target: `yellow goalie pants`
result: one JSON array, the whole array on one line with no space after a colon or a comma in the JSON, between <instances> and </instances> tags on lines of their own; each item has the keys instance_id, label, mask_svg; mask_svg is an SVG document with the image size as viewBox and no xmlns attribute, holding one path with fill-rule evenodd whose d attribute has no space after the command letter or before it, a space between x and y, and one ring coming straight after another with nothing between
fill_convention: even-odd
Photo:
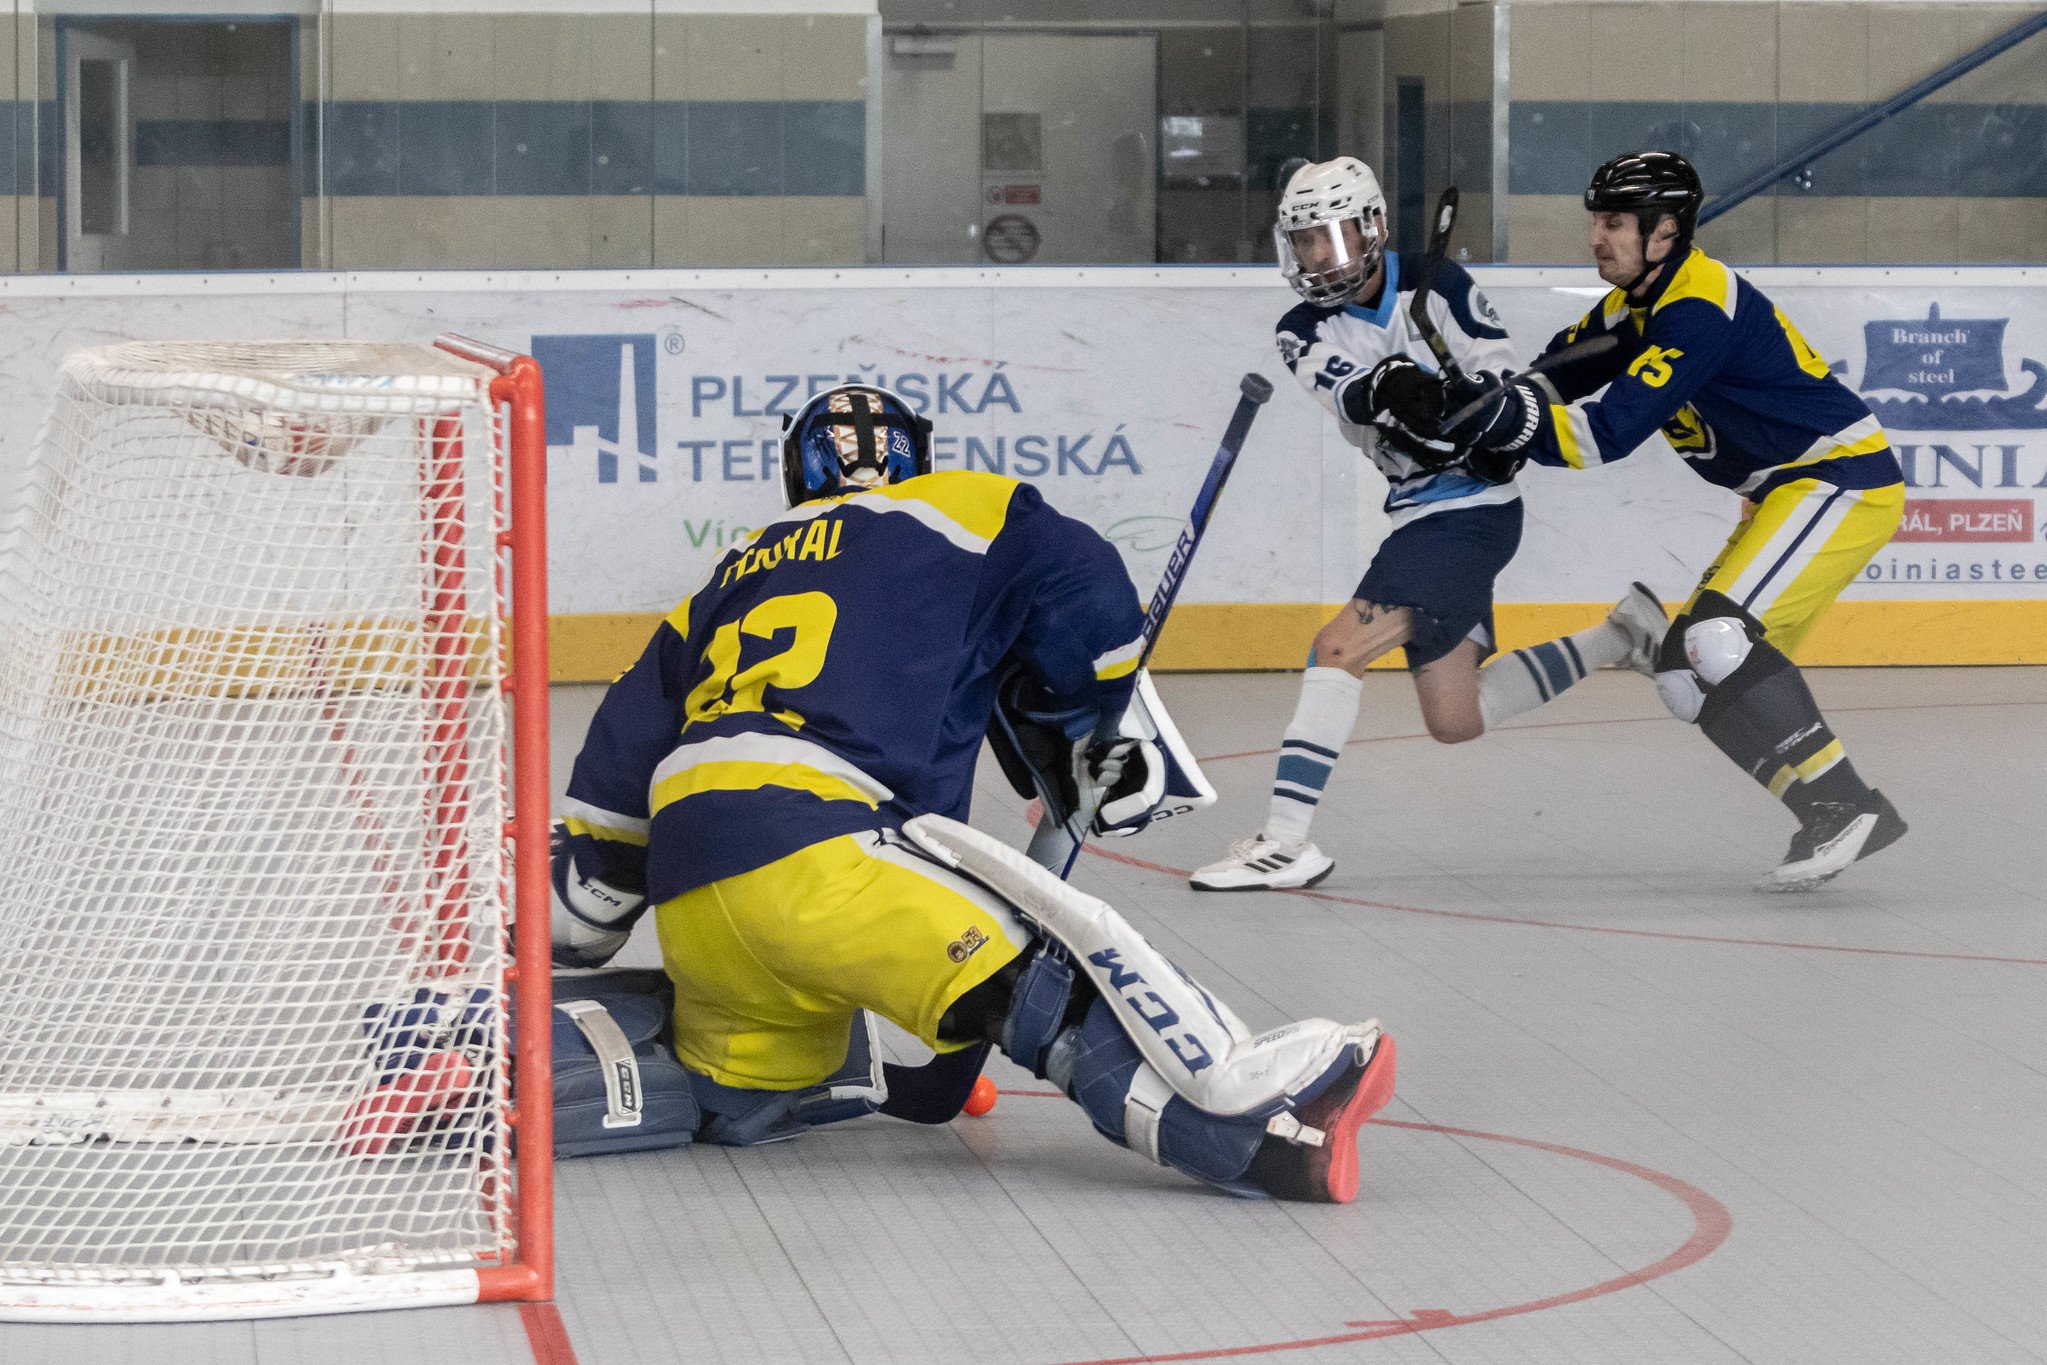
<instances>
[{"instance_id":1,"label":"yellow goalie pants","mask_svg":"<svg viewBox=\"0 0 2047 1365\"><path fill-rule=\"evenodd\" d=\"M656 917L666 969L676 988L676 1052L685 1065L729 1086L782 1091L817 1084L845 1061L853 1015L862 1008L893 1022L941 1052L960 1049L936 1038L940 1019L956 1000L1016 957L1031 940L1007 907L988 891L873 833L827 839L753 871L693 889L658 906Z\"/></svg>"},{"instance_id":2,"label":"yellow goalie pants","mask_svg":"<svg viewBox=\"0 0 2047 1365\"><path fill-rule=\"evenodd\" d=\"M1848 489L1813 478L1784 484L1748 506L1744 516L1684 607L1688 612L1701 591L1717 590L1762 622L1767 640L1788 655L1798 647L1830 604L1899 528L1905 507L1902 483L1871 489Z\"/></svg>"}]
</instances>

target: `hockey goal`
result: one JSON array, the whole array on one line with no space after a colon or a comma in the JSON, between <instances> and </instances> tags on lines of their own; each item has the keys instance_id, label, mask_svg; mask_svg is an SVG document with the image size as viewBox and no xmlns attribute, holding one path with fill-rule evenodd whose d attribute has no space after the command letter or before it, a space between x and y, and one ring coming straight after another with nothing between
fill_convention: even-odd
<instances>
[{"instance_id":1,"label":"hockey goal","mask_svg":"<svg viewBox=\"0 0 2047 1365\"><path fill-rule=\"evenodd\" d=\"M70 355L0 554L0 1255L0 1319L109 1321L270 1316L551 1295L544 468L540 373L532 359L446 336L431 347L333 342L127 344Z\"/></svg>"}]
</instances>

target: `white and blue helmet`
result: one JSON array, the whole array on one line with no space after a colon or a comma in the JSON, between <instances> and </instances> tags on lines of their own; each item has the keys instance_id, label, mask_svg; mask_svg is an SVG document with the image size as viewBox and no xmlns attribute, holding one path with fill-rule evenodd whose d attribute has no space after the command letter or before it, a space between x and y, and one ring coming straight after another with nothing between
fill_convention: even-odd
<instances>
[{"instance_id":1,"label":"white and blue helmet","mask_svg":"<svg viewBox=\"0 0 2047 1365\"><path fill-rule=\"evenodd\" d=\"M897 483L931 471L930 421L914 413L904 398L887 389L871 385L846 384L815 395L793 414L784 417L783 470L786 495L790 506L814 499Z\"/></svg>"}]
</instances>

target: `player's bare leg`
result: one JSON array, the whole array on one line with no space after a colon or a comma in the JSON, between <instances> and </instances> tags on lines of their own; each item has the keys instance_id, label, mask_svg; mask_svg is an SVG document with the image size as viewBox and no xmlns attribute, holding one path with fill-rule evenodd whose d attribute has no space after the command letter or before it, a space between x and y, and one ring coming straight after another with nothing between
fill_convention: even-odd
<instances>
[{"instance_id":1,"label":"player's bare leg","mask_svg":"<svg viewBox=\"0 0 2047 1365\"><path fill-rule=\"evenodd\" d=\"M1232 846L1229 856L1194 872L1189 883L1200 890L1259 890L1313 886L1332 871L1334 862L1308 839L1308 833L1325 786L1355 723L1365 668L1413 638L1413 611L1353 599L1318 634L1295 713L1283 741L1266 822L1259 833ZM1597 668L1615 665L1650 674L1668 621L1654 595L1638 585L1596 626L1496 658L1481 667L1481 645L1471 638L1413 671L1418 700L1429 735L1443 743L1467 743L1498 723L1549 702Z\"/></svg>"}]
</instances>

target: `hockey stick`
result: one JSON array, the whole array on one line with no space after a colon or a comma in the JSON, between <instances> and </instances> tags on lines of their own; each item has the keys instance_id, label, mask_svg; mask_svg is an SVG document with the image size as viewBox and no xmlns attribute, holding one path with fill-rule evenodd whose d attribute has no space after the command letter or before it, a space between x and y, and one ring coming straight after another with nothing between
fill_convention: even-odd
<instances>
[{"instance_id":1,"label":"hockey stick","mask_svg":"<svg viewBox=\"0 0 2047 1365\"><path fill-rule=\"evenodd\" d=\"M1428 296L1434 278L1446 254L1458 207L1459 193L1454 185L1444 190L1438 202L1426 251L1415 282L1408 311L1412 326L1436 359L1441 376L1446 379L1460 379L1464 377L1447 341L1428 312Z\"/></svg>"},{"instance_id":2,"label":"hockey stick","mask_svg":"<svg viewBox=\"0 0 2047 1365\"><path fill-rule=\"evenodd\" d=\"M1517 376L1541 375L1575 362L1601 354L1620 344L1615 336L1607 334L1588 338L1571 344L1536 361L1525 370L1517 372ZM1494 397L1494 390L1488 389L1439 423L1439 429L1452 427L1472 416Z\"/></svg>"},{"instance_id":3,"label":"hockey stick","mask_svg":"<svg viewBox=\"0 0 2047 1365\"><path fill-rule=\"evenodd\" d=\"M1272 383L1256 373L1246 373L1240 381L1241 394L1182 531L1151 598L1140 631L1141 646L1136 671L1141 671L1147 664L1259 408L1273 396ZM1053 820L1041 786L1041 805L1045 809L1027 850L1027 857L1049 869L1057 868L1062 880L1069 876L1101 800L1101 789L1082 790L1076 808L1063 823Z\"/></svg>"}]
</instances>

